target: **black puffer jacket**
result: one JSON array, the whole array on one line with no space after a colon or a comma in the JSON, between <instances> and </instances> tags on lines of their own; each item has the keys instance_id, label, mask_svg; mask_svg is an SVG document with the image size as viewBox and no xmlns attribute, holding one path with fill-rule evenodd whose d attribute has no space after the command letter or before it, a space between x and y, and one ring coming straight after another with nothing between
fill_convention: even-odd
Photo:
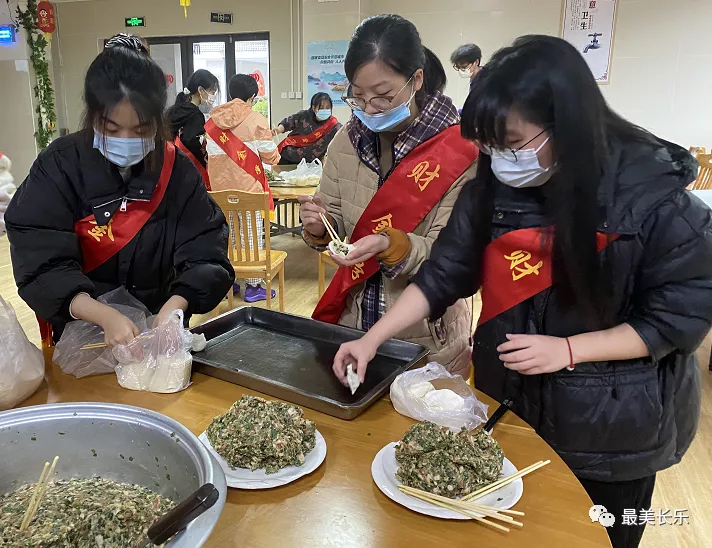
<instances>
[{"instance_id":1,"label":"black puffer jacket","mask_svg":"<svg viewBox=\"0 0 712 548\"><path fill-rule=\"evenodd\" d=\"M87 274L81 271L81 251L74 230L74 222L93 214L99 225L106 225L119 208L123 197L130 199L150 199L160 173L145 171L143 162L133 167L128 182L124 183L117 168L105 160L85 134L76 133L56 140L36 159L27 178L19 188L7 209L6 220L14 272L20 295L38 316L53 324L56 336L70 319L69 304L76 293L85 292L97 297L122 285L156 314L171 295L180 295L190 303L188 313L205 313L213 309L227 293L234 279L234 272L226 255L228 229L224 215L209 196L195 167L185 155L177 151L172 174L163 200L139 233L118 254Z\"/></svg>"},{"instance_id":2,"label":"black puffer jacket","mask_svg":"<svg viewBox=\"0 0 712 548\"><path fill-rule=\"evenodd\" d=\"M700 407L699 367L693 353L712 325L712 222L710 209L683 188L694 178L695 162L684 149L661 141L659 146L613 144L599 200L604 212L599 230L621 236L604 251L618 283L624 284L621 297L611 297L620 323L628 322L647 344L651 357L637 360L577 364L575 370L528 377L504 368L496 350L508 333L541 334L564 337L588 331L579 313L563 308L554 286L477 327L473 355L477 387L496 399L513 398L516 411L560 454L578 477L602 481L625 481L644 477L677 463L690 445L697 427ZM476 211L474 182L470 182L462 191L447 226L434 244L430 260L423 265L414 280L427 297L436 318L459 297L473 294L480 286L479 255L465 243L473 240L472 233ZM498 184L492 228L492 239L515 229L545 226L542 189L515 189Z\"/></svg>"},{"instance_id":3,"label":"black puffer jacket","mask_svg":"<svg viewBox=\"0 0 712 548\"><path fill-rule=\"evenodd\" d=\"M166 112L166 116L171 126L171 133L174 140L179 134L181 137L181 141L200 163L205 167L207 164L204 150L201 143L201 136L205 134L205 117L198 107L188 100L171 106Z\"/></svg>"}]
</instances>

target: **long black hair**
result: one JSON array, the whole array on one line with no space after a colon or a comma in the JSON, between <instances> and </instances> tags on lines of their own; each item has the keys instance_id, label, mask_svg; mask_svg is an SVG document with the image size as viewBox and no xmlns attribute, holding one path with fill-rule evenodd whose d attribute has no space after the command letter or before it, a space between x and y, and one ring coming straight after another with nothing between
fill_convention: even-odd
<instances>
[{"instance_id":1,"label":"long black hair","mask_svg":"<svg viewBox=\"0 0 712 548\"><path fill-rule=\"evenodd\" d=\"M333 109L333 103L331 98L329 94L324 92L318 92L312 96L310 103L311 107L318 109L322 103L328 103L330 109Z\"/></svg>"},{"instance_id":2,"label":"long black hair","mask_svg":"<svg viewBox=\"0 0 712 548\"><path fill-rule=\"evenodd\" d=\"M611 273L597 251L596 234L605 212L597 206L599 187L604 175L605 160L610 140L653 142L648 133L619 116L607 105L589 68L580 53L566 41L554 37L533 35L521 37L511 46L498 51L476 77L462 112L462 136L497 149L506 149L506 118L513 108L527 121L546 129L550 134L555 166L553 175L543 188L548 213L554 223L553 268L554 280L566 306L573 306L599 325L609 325L617 311L608 310L612 288ZM497 182L492 172L490 157L482 154L476 177L479 195L477 201L479 225L474 229L479 239L476 248L481 252L490 239L494 195Z\"/></svg>"},{"instance_id":3,"label":"long black hair","mask_svg":"<svg viewBox=\"0 0 712 548\"><path fill-rule=\"evenodd\" d=\"M105 135L106 118L116 105L127 99L136 111L141 124L156 130L156 151L162 151L167 132L164 114L167 97L165 74L149 55L143 41L137 37L120 33L108 41L103 51L92 62L85 77L84 94L85 107L82 126L89 136L93 136L94 127Z\"/></svg>"},{"instance_id":4,"label":"long black hair","mask_svg":"<svg viewBox=\"0 0 712 548\"><path fill-rule=\"evenodd\" d=\"M429 49L423 46L417 29L413 23L398 15L375 15L366 19L357 27L351 39L345 61L345 70L348 80L352 82L356 72L362 65L374 61L379 61L397 73L409 79L419 69L424 70L424 84L415 97L416 104L422 109L426 97L444 90L447 80L444 68L437 56Z\"/></svg>"},{"instance_id":5,"label":"long black hair","mask_svg":"<svg viewBox=\"0 0 712 548\"><path fill-rule=\"evenodd\" d=\"M193 94L198 93L199 88L203 88L206 92L211 89L220 90L219 82L216 76L206 69L198 69L190 76L185 87L190 93L186 94L184 90L178 93L175 104L185 103L190 101Z\"/></svg>"}]
</instances>

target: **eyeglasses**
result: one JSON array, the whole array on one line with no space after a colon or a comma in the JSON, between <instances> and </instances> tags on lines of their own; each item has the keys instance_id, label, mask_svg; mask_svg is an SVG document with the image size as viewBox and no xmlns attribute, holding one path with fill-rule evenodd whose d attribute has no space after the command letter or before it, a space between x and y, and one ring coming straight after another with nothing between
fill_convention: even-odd
<instances>
[{"instance_id":1,"label":"eyeglasses","mask_svg":"<svg viewBox=\"0 0 712 548\"><path fill-rule=\"evenodd\" d=\"M515 149L509 148L502 149L504 150L495 149L487 145L481 144L479 145L479 149L486 154L490 156L499 153L500 155L505 152L510 152L514 157L514 163L517 159L516 153L521 151L524 149L539 137L548 131L548 128L545 128L539 133L524 144Z\"/></svg>"},{"instance_id":2,"label":"eyeglasses","mask_svg":"<svg viewBox=\"0 0 712 548\"><path fill-rule=\"evenodd\" d=\"M351 96L342 96L342 100L353 110L365 110L368 105L380 112L384 112L393 108L393 100L409 85L413 78L414 74L408 80L404 86L394 95L390 96L376 96L366 100L365 99Z\"/></svg>"},{"instance_id":3,"label":"eyeglasses","mask_svg":"<svg viewBox=\"0 0 712 548\"><path fill-rule=\"evenodd\" d=\"M473 63L468 65L464 67L455 65L453 65L453 67L456 71L462 75L466 75L469 76L471 75Z\"/></svg>"}]
</instances>

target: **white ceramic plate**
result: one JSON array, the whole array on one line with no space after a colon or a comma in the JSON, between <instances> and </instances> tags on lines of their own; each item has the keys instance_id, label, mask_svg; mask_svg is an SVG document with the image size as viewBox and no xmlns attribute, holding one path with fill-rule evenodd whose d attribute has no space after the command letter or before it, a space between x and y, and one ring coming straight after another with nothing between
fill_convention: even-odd
<instances>
[{"instance_id":1,"label":"white ceramic plate","mask_svg":"<svg viewBox=\"0 0 712 548\"><path fill-rule=\"evenodd\" d=\"M445 519L466 520L471 519L461 514L437 506L410 496L400 491L398 487L403 484L396 478L396 473L399 467L395 457L395 450L396 442L392 442L383 448L376 456L372 464L372 476L379 489L388 497L394 501L416 512L434 517ZM477 503L502 509L510 509L519 501L523 493L523 482L521 478L510 484L484 497L477 499ZM501 477L508 476L517 472L516 467L505 457Z\"/></svg>"},{"instance_id":2,"label":"white ceramic plate","mask_svg":"<svg viewBox=\"0 0 712 548\"><path fill-rule=\"evenodd\" d=\"M315 471L324 462L327 450L325 440L317 429L315 448L307 454L304 465L300 466L289 466L273 474L267 474L264 469L252 471L248 469L232 469L228 464L215 450L210 443L205 432L198 436L200 440L218 461L225 474L228 487L253 490L274 488L288 484Z\"/></svg>"}]
</instances>

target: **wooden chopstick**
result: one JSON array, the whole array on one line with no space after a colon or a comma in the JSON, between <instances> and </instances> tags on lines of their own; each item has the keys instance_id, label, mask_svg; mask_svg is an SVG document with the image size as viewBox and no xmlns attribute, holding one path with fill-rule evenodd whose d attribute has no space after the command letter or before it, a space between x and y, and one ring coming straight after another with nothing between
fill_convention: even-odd
<instances>
[{"instance_id":1,"label":"wooden chopstick","mask_svg":"<svg viewBox=\"0 0 712 548\"><path fill-rule=\"evenodd\" d=\"M408 493L409 495L448 510L454 511L474 520L504 532L510 532L509 528L498 524L476 515L469 511L450 504L444 503L419 494L420 493Z\"/></svg>"},{"instance_id":2,"label":"wooden chopstick","mask_svg":"<svg viewBox=\"0 0 712 548\"><path fill-rule=\"evenodd\" d=\"M46 462L41 474L40 478L36 484L26 512L20 527L20 531L24 531L32 521L41 503L41 500L47 489L51 477L54 474L59 457L56 455L50 467L50 462Z\"/></svg>"},{"instance_id":3,"label":"wooden chopstick","mask_svg":"<svg viewBox=\"0 0 712 548\"><path fill-rule=\"evenodd\" d=\"M465 503L460 500L452 499L406 486L399 486L399 489L403 492L410 495L417 496L422 500L427 500L434 503L439 502L468 511L477 513L520 527L524 525L508 515L504 515L501 510L495 507L480 505L473 503Z\"/></svg>"},{"instance_id":4,"label":"wooden chopstick","mask_svg":"<svg viewBox=\"0 0 712 548\"><path fill-rule=\"evenodd\" d=\"M523 469L516 473L501 479L470 494L462 498L461 501L468 502L482 497L505 486L542 467L548 465L552 461L549 460L545 461L540 461Z\"/></svg>"},{"instance_id":5,"label":"wooden chopstick","mask_svg":"<svg viewBox=\"0 0 712 548\"><path fill-rule=\"evenodd\" d=\"M103 348L107 346L106 343L105 343L99 342L101 343L93 343L80 347L80 350L87 350L94 349ZM141 335L135 338L135 339L139 340L143 340L149 338L149 336L147 335Z\"/></svg>"},{"instance_id":6,"label":"wooden chopstick","mask_svg":"<svg viewBox=\"0 0 712 548\"><path fill-rule=\"evenodd\" d=\"M334 229L328 221L327 217L322 213L320 213L320 216L329 234L332 239L333 240L338 243L342 243L338 235Z\"/></svg>"}]
</instances>

